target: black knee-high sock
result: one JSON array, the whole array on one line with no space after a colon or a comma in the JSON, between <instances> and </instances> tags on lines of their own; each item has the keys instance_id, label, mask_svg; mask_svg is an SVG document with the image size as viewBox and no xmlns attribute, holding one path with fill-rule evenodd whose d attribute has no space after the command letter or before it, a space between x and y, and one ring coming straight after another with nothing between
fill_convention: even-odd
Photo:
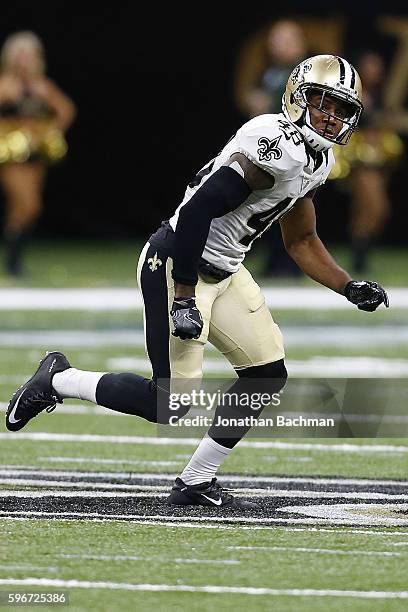
<instances>
[{"instance_id":1,"label":"black knee-high sock","mask_svg":"<svg viewBox=\"0 0 408 612\"><path fill-rule=\"evenodd\" d=\"M114 374L110 373L102 376L98 383L96 391L96 399L98 404L116 411L132 415L140 416L152 422L157 422L156 407L157 389L153 380L144 378L138 375L131 373L124 373Z\"/></svg>"},{"instance_id":2,"label":"black knee-high sock","mask_svg":"<svg viewBox=\"0 0 408 612\"><path fill-rule=\"evenodd\" d=\"M282 360L260 366L256 366L237 371L239 378L228 391L228 393L236 393L238 398L243 393L250 394L254 392L271 394L279 392L285 385L287 378L287 373L283 358ZM216 425L219 418L229 420L251 416L256 418L261 414L263 407L256 410L246 407L244 408L238 405L221 405L217 407L215 414L214 421L209 430L208 434L214 441L227 448L232 448L244 437L251 427L250 425L234 426ZM257 379L256 383L249 384L246 379Z\"/></svg>"},{"instance_id":3,"label":"black knee-high sock","mask_svg":"<svg viewBox=\"0 0 408 612\"><path fill-rule=\"evenodd\" d=\"M189 406L180 406L177 411L170 410L169 395L169 390L157 386L154 380L145 378L132 373L110 373L102 376L98 383L96 390L96 401L100 405L119 412L131 415L139 416L151 422L164 424L168 424L171 416L174 420L175 415L180 418L188 412Z\"/></svg>"}]
</instances>

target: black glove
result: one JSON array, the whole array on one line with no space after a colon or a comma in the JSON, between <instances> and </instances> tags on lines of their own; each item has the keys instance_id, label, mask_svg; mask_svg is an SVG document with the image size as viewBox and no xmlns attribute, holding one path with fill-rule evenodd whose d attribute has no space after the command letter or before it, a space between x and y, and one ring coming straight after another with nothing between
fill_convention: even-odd
<instances>
[{"instance_id":1,"label":"black glove","mask_svg":"<svg viewBox=\"0 0 408 612\"><path fill-rule=\"evenodd\" d=\"M388 309L389 305L388 296L386 292L378 283L370 281L349 281L345 287L344 292L345 297L352 303L357 305L358 309L370 312L375 311L378 306L383 303Z\"/></svg>"},{"instance_id":2,"label":"black glove","mask_svg":"<svg viewBox=\"0 0 408 612\"><path fill-rule=\"evenodd\" d=\"M170 313L173 319L174 327L173 335L182 339L198 339L203 329L203 320L200 312L196 306L195 298L191 297L191 298L175 298Z\"/></svg>"}]
</instances>

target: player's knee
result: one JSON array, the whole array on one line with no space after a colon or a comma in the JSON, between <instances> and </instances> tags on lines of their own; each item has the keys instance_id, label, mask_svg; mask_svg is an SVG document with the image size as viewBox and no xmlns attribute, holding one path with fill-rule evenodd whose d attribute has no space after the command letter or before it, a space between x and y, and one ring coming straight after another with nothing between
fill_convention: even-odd
<instances>
[{"instance_id":1,"label":"player's knee","mask_svg":"<svg viewBox=\"0 0 408 612\"><path fill-rule=\"evenodd\" d=\"M283 359L258 366L253 366L236 371L240 378L257 379L262 387L266 387L274 392L278 392L285 386L288 376L287 370Z\"/></svg>"},{"instance_id":2,"label":"player's knee","mask_svg":"<svg viewBox=\"0 0 408 612\"><path fill-rule=\"evenodd\" d=\"M157 385L156 390L156 397L155 406L150 411L148 420L164 425L176 425L178 420L186 415L192 406L186 405L179 400L180 394L172 391L162 386Z\"/></svg>"}]
</instances>

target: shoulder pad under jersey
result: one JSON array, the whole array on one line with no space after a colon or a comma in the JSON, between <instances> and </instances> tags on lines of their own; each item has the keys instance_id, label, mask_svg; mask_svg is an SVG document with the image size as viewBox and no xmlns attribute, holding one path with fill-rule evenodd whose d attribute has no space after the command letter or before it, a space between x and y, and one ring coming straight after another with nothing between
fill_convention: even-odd
<instances>
[{"instance_id":1,"label":"shoulder pad under jersey","mask_svg":"<svg viewBox=\"0 0 408 612\"><path fill-rule=\"evenodd\" d=\"M302 137L295 127L287 121L283 114L267 114L256 117L245 124L238 130L237 135L238 151L247 156L253 163L274 176L280 176L286 179L294 178L300 174L307 162L307 157Z\"/></svg>"}]
</instances>

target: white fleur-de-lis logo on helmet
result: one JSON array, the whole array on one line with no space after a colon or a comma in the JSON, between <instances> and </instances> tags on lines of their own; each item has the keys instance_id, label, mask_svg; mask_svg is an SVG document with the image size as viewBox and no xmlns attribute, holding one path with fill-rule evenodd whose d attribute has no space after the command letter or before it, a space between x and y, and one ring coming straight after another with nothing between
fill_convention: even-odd
<instances>
[{"instance_id":1,"label":"white fleur-de-lis logo on helmet","mask_svg":"<svg viewBox=\"0 0 408 612\"><path fill-rule=\"evenodd\" d=\"M156 252L153 257L148 259L148 263L149 267L152 272L156 271L162 264L162 263L161 259L157 257L157 252Z\"/></svg>"}]
</instances>

